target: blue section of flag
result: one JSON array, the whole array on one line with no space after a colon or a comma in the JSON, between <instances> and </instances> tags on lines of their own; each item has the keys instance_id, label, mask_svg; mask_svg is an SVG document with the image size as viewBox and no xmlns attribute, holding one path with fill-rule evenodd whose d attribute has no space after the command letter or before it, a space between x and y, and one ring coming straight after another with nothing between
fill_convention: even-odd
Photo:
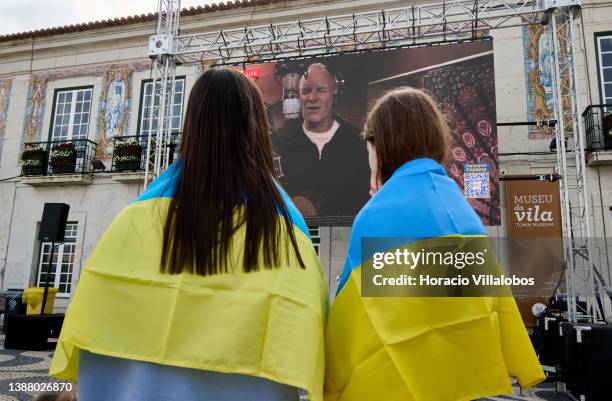
<instances>
[{"instance_id":1,"label":"blue section of flag","mask_svg":"<svg viewBox=\"0 0 612 401\"><path fill-rule=\"evenodd\" d=\"M143 201L155 198L166 197L172 198L178 184L183 163L181 159L172 164L155 179L140 196L132 202L136 202Z\"/></svg>"},{"instance_id":2,"label":"blue section of flag","mask_svg":"<svg viewBox=\"0 0 612 401\"><path fill-rule=\"evenodd\" d=\"M463 235L486 235L486 231L478 215L466 201L460 189L452 179L447 176L442 166L432 159L420 158L406 163L396 170L391 177L357 215L352 229L348 254L336 293L340 292L353 270L359 266L374 253L422 239L458 234ZM368 252L362 255L361 242L363 237L386 237L384 244L386 249L368 249ZM392 238L397 238L397 244L393 244Z\"/></svg>"}]
</instances>

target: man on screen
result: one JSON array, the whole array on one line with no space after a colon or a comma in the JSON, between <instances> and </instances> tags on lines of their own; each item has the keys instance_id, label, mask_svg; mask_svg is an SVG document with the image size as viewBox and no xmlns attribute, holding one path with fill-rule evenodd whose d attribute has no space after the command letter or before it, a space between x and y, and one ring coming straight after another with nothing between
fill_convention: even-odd
<instances>
[{"instance_id":1,"label":"man on screen","mask_svg":"<svg viewBox=\"0 0 612 401\"><path fill-rule=\"evenodd\" d=\"M273 135L273 144L276 152L280 158L280 179L284 187L304 215L308 217L339 216L354 216L368 199L369 179L368 158L365 143L360 136L361 130L356 126L342 119L332 112L334 101L338 93L338 83L335 77L324 64L316 63L309 66L299 81L299 98L301 118L287 119L283 126Z\"/></svg>"}]
</instances>

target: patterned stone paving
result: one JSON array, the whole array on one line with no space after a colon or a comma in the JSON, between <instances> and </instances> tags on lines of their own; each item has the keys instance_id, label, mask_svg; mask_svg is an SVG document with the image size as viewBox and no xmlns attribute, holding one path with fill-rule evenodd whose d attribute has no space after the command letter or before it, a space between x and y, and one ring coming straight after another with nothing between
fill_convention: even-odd
<instances>
[{"instance_id":1,"label":"patterned stone paving","mask_svg":"<svg viewBox=\"0 0 612 401\"><path fill-rule=\"evenodd\" d=\"M14 388L17 383L46 383L61 382L46 376L53 352L51 351L30 351L6 350L1 346L4 342L4 335L0 335L0 401L32 401L38 393L34 392L21 392L11 391L11 384ZM484 398L477 401L571 401L570 397L563 393L556 391L554 383L544 383L534 389L530 389L525 392L521 392L518 386L514 386L514 394L504 396Z\"/></svg>"},{"instance_id":2,"label":"patterned stone paving","mask_svg":"<svg viewBox=\"0 0 612 401\"><path fill-rule=\"evenodd\" d=\"M535 388L529 389L525 391L521 391L519 386L515 383L513 387L514 391L513 395L506 395L495 397L491 397L479 399L478 401L572 401L572 398L565 393L557 391L554 383L542 383Z\"/></svg>"},{"instance_id":3,"label":"patterned stone paving","mask_svg":"<svg viewBox=\"0 0 612 401\"><path fill-rule=\"evenodd\" d=\"M9 350L3 348L4 339L4 335L0 335L0 401L30 401L37 397L38 392L17 391L13 391L18 383L48 383L61 382L57 380L49 378L47 374L53 352L51 351L31 351Z\"/></svg>"}]
</instances>

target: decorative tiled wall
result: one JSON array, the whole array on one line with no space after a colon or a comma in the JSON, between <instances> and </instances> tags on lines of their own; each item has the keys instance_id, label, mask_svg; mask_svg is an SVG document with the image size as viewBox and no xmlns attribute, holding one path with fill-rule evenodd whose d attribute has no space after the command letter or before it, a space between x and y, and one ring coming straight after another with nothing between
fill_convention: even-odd
<instances>
[{"instance_id":1,"label":"decorative tiled wall","mask_svg":"<svg viewBox=\"0 0 612 401\"><path fill-rule=\"evenodd\" d=\"M10 93L12 84L12 80L8 79L9 80L0 80L0 159L1 161L3 146L5 129L6 127L8 107L9 105Z\"/></svg>"},{"instance_id":2,"label":"decorative tiled wall","mask_svg":"<svg viewBox=\"0 0 612 401\"><path fill-rule=\"evenodd\" d=\"M131 65L121 67L115 67L108 70L104 73L103 85L99 103L97 123L97 132L98 144L96 157L102 159L107 159L111 157L111 149L110 142L113 137L128 134L129 117L132 101L132 77L133 77Z\"/></svg>"},{"instance_id":3,"label":"decorative tiled wall","mask_svg":"<svg viewBox=\"0 0 612 401\"><path fill-rule=\"evenodd\" d=\"M97 121L96 139L98 143L99 157L108 157L108 145L113 136L127 134L129 115L131 110L132 96L132 80L133 72L147 70L150 66L150 62L142 61L129 64L111 65L99 65L91 67L62 70L33 74L30 80L24 116L24 121L22 137L22 143L46 140L41 130L44 122L46 106L46 92L49 83L56 80L85 77L103 77L103 86L100 94Z\"/></svg>"},{"instance_id":4,"label":"decorative tiled wall","mask_svg":"<svg viewBox=\"0 0 612 401\"><path fill-rule=\"evenodd\" d=\"M545 27L541 25L531 25L523 27L523 42L526 88L527 94L528 121L538 121L554 119L552 78L553 74L551 61L552 51L549 37L545 31ZM545 139L554 137L555 133L554 128L550 127L542 127L532 126L529 131L529 139Z\"/></svg>"}]
</instances>

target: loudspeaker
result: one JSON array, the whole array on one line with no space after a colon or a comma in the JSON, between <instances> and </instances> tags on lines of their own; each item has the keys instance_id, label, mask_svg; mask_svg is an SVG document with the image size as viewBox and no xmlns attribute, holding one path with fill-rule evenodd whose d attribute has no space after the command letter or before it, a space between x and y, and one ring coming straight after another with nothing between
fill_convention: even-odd
<instances>
[{"instance_id":1,"label":"loudspeaker","mask_svg":"<svg viewBox=\"0 0 612 401\"><path fill-rule=\"evenodd\" d=\"M564 364L564 339L560 335L560 327L561 321L560 317L555 320L549 320L546 326L544 322L545 316L538 319L538 328L540 331L538 340L540 341L536 345L538 351L540 362L544 365L558 368Z\"/></svg>"},{"instance_id":2,"label":"loudspeaker","mask_svg":"<svg viewBox=\"0 0 612 401\"><path fill-rule=\"evenodd\" d=\"M59 335L64 318L64 314L55 314L51 315L7 315L7 321L6 334L4 342L4 348L8 349L29 350L38 351L55 349L57 342L49 342L49 337Z\"/></svg>"},{"instance_id":3,"label":"loudspeaker","mask_svg":"<svg viewBox=\"0 0 612 401\"><path fill-rule=\"evenodd\" d=\"M612 360L612 324L604 325L592 325L591 330L583 333L584 337L584 346L585 384L584 393L587 401L603 401L610 400L610 396L612 389L610 363Z\"/></svg>"},{"instance_id":4,"label":"loudspeaker","mask_svg":"<svg viewBox=\"0 0 612 401\"><path fill-rule=\"evenodd\" d=\"M68 204L60 203L45 203L39 231L38 240L48 242L63 242L64 240L66 225L68 217L69 209L70 208Z\"/></svg>"},{"instance_id":5,"label":"loudspeaker","mask_svg":"<svg viewBox=\"0 0 612 401\"><path fill-rule=\"evenodd\" d=\"M567 390L578 399L580 399L580 395L585 393L585 382L584 349L584 342L578 343L576 333L573 324L566 322L562 322L562 327L564 346L562 369L563 378L566 385Z\"/></svg>"}]
</instances>

